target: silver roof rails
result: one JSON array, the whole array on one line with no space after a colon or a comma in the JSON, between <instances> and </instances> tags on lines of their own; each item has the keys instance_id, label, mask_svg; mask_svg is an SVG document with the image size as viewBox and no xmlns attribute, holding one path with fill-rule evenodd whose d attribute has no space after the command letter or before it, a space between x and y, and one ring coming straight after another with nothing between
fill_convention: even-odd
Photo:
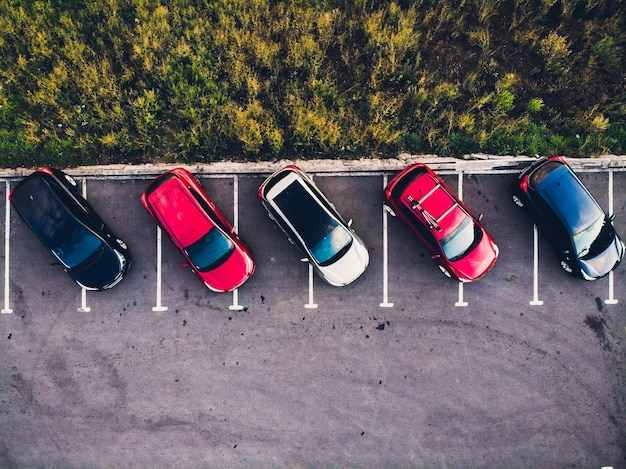
<instances>
[{"instance_id":1,"label":"silver roof rails","mask_svg":"<svg viewBox=\"0 0 626 469\"><path fill-rule=\"evenodd\" d=\"M427 221L430 228L434 228L441 233L442 229L438 222L439 221L421 206L421 202L427 198L435 190L433 189L423 198L419 201L416 200L410 195L407 196L407 200L409 201L410 205L413 210L419 210Z\"/></svg>"}]
</instances>

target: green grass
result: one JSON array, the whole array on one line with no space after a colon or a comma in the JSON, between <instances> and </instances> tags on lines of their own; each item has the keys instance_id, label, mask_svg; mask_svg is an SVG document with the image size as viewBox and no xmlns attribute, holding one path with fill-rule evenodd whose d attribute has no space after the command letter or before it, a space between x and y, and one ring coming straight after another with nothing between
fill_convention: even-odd
<instances>
[{"instance_id":1,"label":"green grass","mask_svg":"<svg viewBox=\"0 0 626 469\"><path fill-rule=\"evenodd\" d=\"M552 0L545 3L527 0L400 0L393 2L330 0L169 0L46 0L34 1L0 0L0 167L44 165L69 166L117 162L206 162L227 159L256 161L277 158L348 158L377 155L393 156L400 151L458 156L475 152L506 154L588 156L626 151L626 92L625 87L626 5L611 0Z\"/></svg>"}]
</instances>

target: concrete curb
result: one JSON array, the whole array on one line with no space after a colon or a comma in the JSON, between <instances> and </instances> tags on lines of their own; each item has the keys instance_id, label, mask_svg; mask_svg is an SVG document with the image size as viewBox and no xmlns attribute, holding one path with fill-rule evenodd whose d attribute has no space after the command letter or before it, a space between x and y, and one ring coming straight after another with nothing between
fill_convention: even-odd
<instances>
[{"instance_id":1,"label":"concrete curb","mask_svg":"<svg viewBox=\"0 0 626 469\"><path fill-rule=\"evenodd\" d=\"M280 160L264 162L239 162L225 161L210 163L188 165L182 164L152 164L130 165L120 164L82 167L67 169L67 173L77 177L130 179L135 178L150 178L175 167L184 167L196 175L216 176L236 174L259 175L269 174L289 164L295 164L307 172L319 174L335 174L352 175L378 173L394 173L413 163L424 162L437 172L448 173L486 174L491 173L516 173L536 158L521 156L499 156L480 154L467 155L463 158L440 157L436 155L414 155L403 153L394 158L346 160L338 159L294 160ZM568 163L577 171L604 171L608 169L626 172L626 155L603 155L595 158L567 158ZM31 173L34 168L0 169L0 179L19 179Z\"/></svg>"}]
</instances>

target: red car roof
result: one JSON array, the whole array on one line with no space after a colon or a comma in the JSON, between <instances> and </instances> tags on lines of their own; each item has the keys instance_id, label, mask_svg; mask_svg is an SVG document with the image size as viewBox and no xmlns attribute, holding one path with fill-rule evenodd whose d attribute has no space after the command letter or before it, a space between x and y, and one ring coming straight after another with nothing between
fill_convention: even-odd
<instances>
[{"instance_id":1,"label":"red car roof","mask_svg":"<svg viewBox=\"0 0 626 469\"><path fill-rule=\"evenodd\" d=\"M192 199L188 191L180 185L180 181L174 177L162 185L149 196L149 203L158 214L159 218L164 225L167 225L168 231L184 248L192 244L205 234L214 226L212 222L205 217L202 210L198 206L196 201Z\"/></svg>"},{"instance_id":2,"label":"red car roof","mask_svg":"<svg viewBox=\"0 0 626 469\"><path fill-rule=\"evenodd\" d=\"M467 215L459 205L428 172L414 181L403 193L401 199L406 206L414 210L420 211L426 219L430 221L439 228L433 230L433 234L440 240L455 229Z\"/></svg>"}]
</instances>

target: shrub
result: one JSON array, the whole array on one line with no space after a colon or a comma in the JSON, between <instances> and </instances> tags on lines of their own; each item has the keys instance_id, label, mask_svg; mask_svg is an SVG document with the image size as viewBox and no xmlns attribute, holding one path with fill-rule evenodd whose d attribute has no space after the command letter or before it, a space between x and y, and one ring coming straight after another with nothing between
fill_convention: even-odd
<instances>
[{"instance_id":1,"label":"shrub","mask_svg":"<svg viewBox=\"0 0 626 469\"><path fill-rule=\"evenodd\" d=\"M544 104L543 100L540 98L531 98L528 102L526 107L527 111L533 114L537 113L543 108Z\"/></svg>"},{"instance_id":2,"label":"shrub","mask_svg":"<svg viewBox=\"0 0 626 469\"><path fill-rule=\"evenodd\" d=\"M482 150L497 154L552 153L583 155L624 151L626 92L623 86L626 7L623 2L520 1L474 0L461 2L400 0L385 2L330 0L217 0L193 2L186 0L85 0L20 2L0 0L0 165L11 166L44 162L61 165L108 162L180 161L188 162L238 158L254 160L287 157L328 157L378 154L391 155L400 149L455 155Z\"/></svg>"}]
</instances>

